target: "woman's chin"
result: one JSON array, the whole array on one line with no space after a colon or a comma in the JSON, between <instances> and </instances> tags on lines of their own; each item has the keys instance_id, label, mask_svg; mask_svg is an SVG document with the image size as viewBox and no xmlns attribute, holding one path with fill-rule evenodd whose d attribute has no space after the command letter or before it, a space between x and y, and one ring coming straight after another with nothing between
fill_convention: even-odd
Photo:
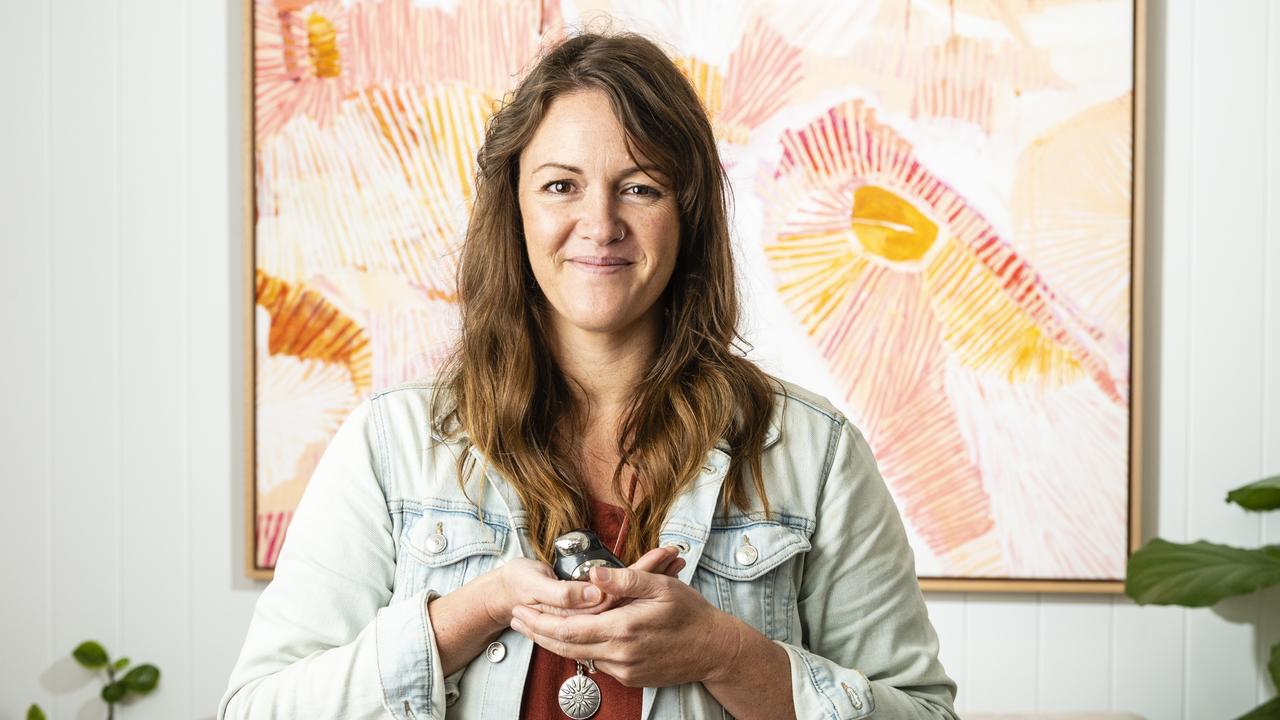
<instances>
[{"instance_id":1,"label":"woman's chin","mask_svg":"<svg viewBox=\"0 0 1280 720\"><path fill-rule=\"evenodd\" d=\"M562 325L576 332L605 335L625 333L634 330L638 325L640 317L622 313L601 313L595 312L561 318Z\"/></svg>"}]
</instances>

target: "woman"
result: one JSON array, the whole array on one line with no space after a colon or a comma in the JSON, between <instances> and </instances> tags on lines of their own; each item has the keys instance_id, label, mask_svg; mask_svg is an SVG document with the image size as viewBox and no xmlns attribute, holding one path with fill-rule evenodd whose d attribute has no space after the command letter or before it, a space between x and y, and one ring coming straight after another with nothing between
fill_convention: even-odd
<instances>
[{"instance_id":1,"label":"woman","mask_svg":"<svg viewBox=\"0 0 1280 720\"><path fill-rule=\"evenodd\" d=\"M863 436L824 399L771 378L734 352L738 314L723 174L710 124L691 86L658 47L640 37L584 34L567 40L542 58L490 122L478 160L477 195L458 271L463 325L458 350L438 381L411 383L374 395L346 420L319 465L294 518L271 585L263 593L220 711L220 718L723 718L953 718L954 685L942 669L900 520ZM629 568L592 571L589 582L557 581L549 566L555 538L577 527L593 527Z\"/></svg>"}]
</instances>

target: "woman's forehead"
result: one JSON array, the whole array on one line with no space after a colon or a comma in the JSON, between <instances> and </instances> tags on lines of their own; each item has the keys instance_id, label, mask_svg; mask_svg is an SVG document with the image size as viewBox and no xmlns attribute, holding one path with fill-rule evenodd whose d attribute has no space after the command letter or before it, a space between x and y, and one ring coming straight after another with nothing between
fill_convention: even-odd
<instances>
[{"instance_id":1,"label":"woman's forehead","mask_svg":"<svg viewBox=\"0 0 1280 720\"><path fill-rule=\"evenodd\" d=\"M628 142L626 130L618 119L607 95L599 90L582 90L560 95L553 100L530 141L520 155L521 167L532 173L547 166L573 169L585 174L602 171L610 174L625 168L655 166L641 150Z\"/></svg>"}]
</instances>

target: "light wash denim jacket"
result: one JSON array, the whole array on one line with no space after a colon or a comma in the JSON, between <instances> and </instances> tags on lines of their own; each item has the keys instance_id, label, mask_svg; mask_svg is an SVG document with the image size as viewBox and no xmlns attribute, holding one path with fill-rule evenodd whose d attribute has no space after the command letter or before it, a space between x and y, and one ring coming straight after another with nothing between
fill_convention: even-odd
<instances>
[{"instance_id":1,"label":"light wash denim jacket","mask_svg":"<svg viewBox=\"0 0 1280 720\"><path fill-rule=\"evenodd\" d=\"M297 508L272 581L258 601L246 640L219 709L219 719L277 718L518 719L532 643L509 629L498 638L505 652L482 653L461 671L444 678L425 601L448 592L515 557L533 557L524 510L514 490L463 437L447 438L429 419L433 385L424 380L376 393L349 416L324 454ZM919 589L902 522L861 433L825 400L790 384L777 398L763 456L763 472L773 515L717 509L729 458L723 444L708 452L700 475L674 503L659 540L680 544L686 564L679 576L715 606L749 623L786 650L797 719L954 718L955 687L937 659L938 642ZM699 720L729 716L700 682L643 691L643 718ZM467 451L478 461L464 495L457 481L455 458ZM757 552L737 552L749 543Z\"/></svg>"}]
</instances>

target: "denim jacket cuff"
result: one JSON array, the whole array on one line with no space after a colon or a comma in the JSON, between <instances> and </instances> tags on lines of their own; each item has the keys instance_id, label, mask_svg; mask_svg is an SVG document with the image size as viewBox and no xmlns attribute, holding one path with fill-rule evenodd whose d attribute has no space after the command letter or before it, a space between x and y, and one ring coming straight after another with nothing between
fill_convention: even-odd
<instances>
[{"instance_id":1,"label":"denim jacket cuff","mask_svg":"<svg viewBox=\"0 0 1280 720\"><path fill-rule=\"evenodd\" d=\"M775 641L789 653L795 715L799 718L820 718L832 720L854 720L870 716L875 711L875 704L870 683L861 672L840 666L829 660L791 644Z\"/></svg>"},{"instance_id":2,"label":"denim jacket cuff","mask_svg":"<svg viewBox=\"0 0 1280 720\"><path fill-rule=\"evenodd\" d=\"M375 631L379 674L387 708L396 720L442 719L445 713L447 687L443 676L438 648L426 606L429 600L440 596L434 591L425 590L378 611ZM455 673L454 692L456 698L457 686Z\"/></svg>"}]
</instances>

